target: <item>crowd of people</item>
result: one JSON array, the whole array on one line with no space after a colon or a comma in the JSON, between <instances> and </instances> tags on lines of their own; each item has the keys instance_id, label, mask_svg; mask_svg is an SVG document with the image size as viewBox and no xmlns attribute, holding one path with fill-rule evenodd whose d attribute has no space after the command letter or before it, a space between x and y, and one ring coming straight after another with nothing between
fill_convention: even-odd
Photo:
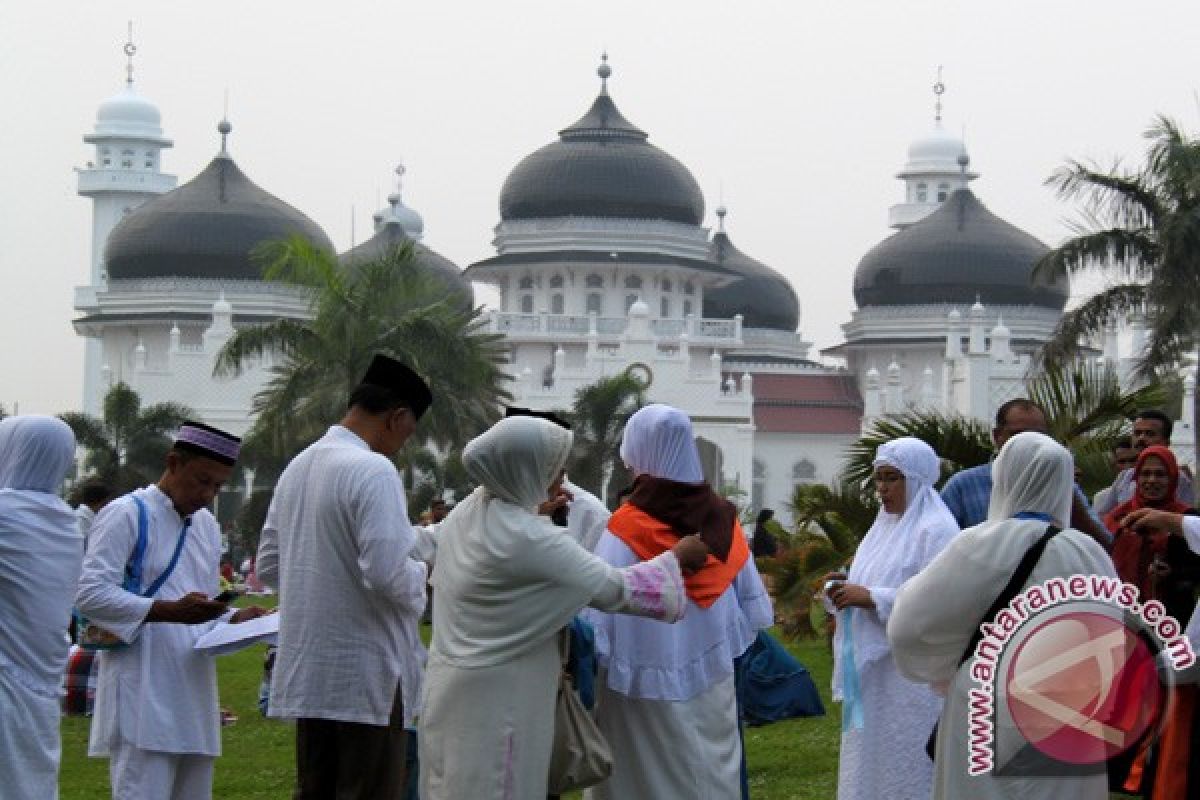
<instances>
[{"instance_id":1,"label":"crowd of people","mask_svg":"<svg viewBox=\"0 0 1200 800\"><path fill-rule=\"evenodd\" d=\"M256 579L278 592L278 633L265 708L270 717L295 721L295 799L541 800L557 789L561 691L585 693L604 756L584 795L594 800L727 799L748 797L735 666L774 622L771 601L755 562L779 551L769 510L760 514L752 537L743 532L736 507L705 483L690 421L680 410L655 403L631 415L619 453L635 480L615 512L566 478L573 432L554 414L517 409L465 446L462 466L477 488L451 509L442 501L414 526L393 460L435 399L424 379L404 364L379 354L348 398L345 416L289 463L277 483L253 562ZM939 493L942 460L927 442L903 437L879 446L872 467L880 509L847 569L824 576L824 601L835 622L833 694L842 705L839 798L1105 798L1110 788L1157 799L1200 797L1200 721L1192 685L1172 685L1160 725L1104 767L1031 773L1018 767L969 775L971 652L994 601L1026 587L1075 574L1119 578L1184 623L1193 615L1200 564L1200 518L1191 516L1192 482L1169 449L1170 419L1144 411L1114 454L1115 481L1089 503L1076 483L1072 454L1046 435L1046 411L1021 398L997 411L992 461L952 476ZM132 800L206 800L221 740L215 659L198 640L270 613L256 604L234 609L223 592L221 531L208 507L236 466L240 439L196 421L180 426L157 482L119 497L96 481L81 483L75 510L57 494L76 455L72 430L56 418L28 415L0 423L0 795L19 800L57 798L62 690L95 674L89 755L108 759L112 797ZM996 711L995 753L1019 752L1030 734ZM431 603L432 640L427 654L418 628ZM419 754L416 781L407 772L414 728Z\"/></svg>"}]
</instances>

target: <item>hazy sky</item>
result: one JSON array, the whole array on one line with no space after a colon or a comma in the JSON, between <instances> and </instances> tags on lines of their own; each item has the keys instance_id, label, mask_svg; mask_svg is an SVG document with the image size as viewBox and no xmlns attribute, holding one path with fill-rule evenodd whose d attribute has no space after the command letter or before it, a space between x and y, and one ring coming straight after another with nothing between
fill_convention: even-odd
<instances>
[{"instance_id":1,"label":"hazy sky","mask_svg":"<svg viewBox=\"0 0 1200 800\"><path fill-rule=\"evenodd\" d=\"M92 129L96 106L123 86L126 20L135 20L137 89L162 109L164 133L176 143L164 156L164 169L189 181L218 151L216 127L228 89L233 157L254 181L318 221L341 251L350 246L352 207L359 241L369 235L371 214L387 195L398 158L409 166L403 198L425 218L425 243L462 266L490 255L500 186L511 167L582 114L599 89L595 71L601 49L611 53L611 93L624 114L691 169L707 195L709 225L723 186L730 235L742 250L788 275L802 299L801 331L819 346L836 344L852 307L851 282L858 259L887 234L886 209L903 195L897 172L910 140L932 129L935 66L945 65L945 124L966 134L979 197L996 213L1052 245L1064 238L1074 209L1057 201L1041 182L1067 157L1140 162L1143 132L1155 113L1166 112L1196 131L1200 5L1193 2L932 2L710 2L706 0L499 2L388 2L81 0L53 3L7 0L0 4L0 107L6 108L0 128L0 404L23 411L59 412L81 405L82 342L71 329L73 288L87 281L91 202L76 195L75 168L93 156L80 137Z\"/></svg>"}]
</instances>

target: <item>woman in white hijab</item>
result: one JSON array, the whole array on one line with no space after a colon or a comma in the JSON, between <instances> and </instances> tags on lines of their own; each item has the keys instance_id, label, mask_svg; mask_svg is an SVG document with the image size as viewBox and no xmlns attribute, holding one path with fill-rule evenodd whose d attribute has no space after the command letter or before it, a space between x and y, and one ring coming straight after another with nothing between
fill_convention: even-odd
<instances>
[{"instance_id":1,"label":"woman in white hijab","mask_svg":"<svg viewBox=\"0 0 1200 800\"><path fill-rule=\"evenodd\" d=\"M627 569L614 569L580 547L569 535L535 512L552 488L557 490L572 441L572 433L544 419L520 416L504 419L468 444L463 453L464 468L480 486L456 507L439 527L434 585L433 636L425 680L423 711L419 720L420 794L423 800L528 800L545 798L552 743L555 699L560 669L558 634L583 605L674 622L684 613L682 569L700 566L708 551L697 537L688 537L656 560Z\"/></svg>"},{"instance_id":2,"label":"woman in white hijab","mask_svg":"<svg viewBox=\"0 0 1200 800\"><path fill-rule=\"evenodd\" d=\"M614 772L606 782L588 790L586 796L598 800L656 800L676 797L691 800L727 800L738 797L742 750L738 726L732 663L774 619L771 605L732 505L716 495L704 480L690 420L681 410L655 403L636 412L626 425L620 456L636 476L630 501L614 512L594 552L615 567L644 563L683 533L700 530L712 552L702 570L687 578L688 610L682 622L674 626L587 610L585 617L594 625L597 659L603 671L597 685L597 721L613 748Z\"/></svg>"},{"instance_id":3,"label":"woman in white hijab","mask_svg":"<svg viewBox=\"0 0 1200 800\"><path fill-rule=\"evenodd\" d=\"M929 445L917 438L903 437L879 446L874 461L874 480L882 505L875 521L859 545L848 575L833 575L835 585L828 594L839 611L834 646L833 698L843 703L838 795L840 800L929 797L933 771L924 751L925 740L941 709L941 699L925 686L905 680L896 670L886 636L886 627L898 588L927 565L960 530L934 487L939 475L939 457Z\"/></svg>"},{"instance_id":4,"label":"woman in white hijab","mask_svg":"<svg viewBox=\"0 0 1200 800\"><path fill-rule=\"evenodd\" d=\"M83 543L71 509L56 493L74 457L75 439L69 427L57 418L29 415L9 417L0 422L0 618L3 626L0 647L0 775L6 776L0 794L14 800L46 800L58 797L60 693L69 646L66 633L83 557Z\"/></svg>"},{"instance_id":5,"label":"woman in white hijab","mask_svg":"<svg viewBox=\"0 0 1200 800\"><path fill-rule=\"evenodd\" d=\"M933 563L903 587L896 599L887 630L897 666L906 677L949 691L938 730L933 798L941 799L1102 800L1108 796L1106 774L1053 777L1044 775L968 776L970 662L959 669L960 658L983 616L1015 572L1019 561L1050 524L1063 527L1069 523L1074 482L1072 457L1067 450L1043 434L1028 432L1010 438L995 459L988 520L959 534ZM1117 577L1110 558L1090 536L1067 528L1051 538L1025 586L1075 574ZM1024 743L998 697L997 702L995 752L1012 752Z\"/></svg>"}]
</instances>

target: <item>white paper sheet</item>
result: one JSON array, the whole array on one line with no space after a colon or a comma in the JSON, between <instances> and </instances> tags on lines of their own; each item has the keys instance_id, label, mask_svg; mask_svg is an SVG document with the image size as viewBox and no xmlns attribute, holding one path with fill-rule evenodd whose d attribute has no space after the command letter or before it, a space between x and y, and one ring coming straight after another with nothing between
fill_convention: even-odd
<instances>
[{"instance_id":1,"label":"white paper sheet","mask_svg":"<svg viewBox=\"0 0 1200 800\"><path fill-rule=\"evenodd\" d=\"M279 616L277 612L273 612L249 621L237 624L224 623L220 624L199 639L193 647L214 656L235 652L259 643L275 644L279 628Z\"/></svg>"}]
</instances>

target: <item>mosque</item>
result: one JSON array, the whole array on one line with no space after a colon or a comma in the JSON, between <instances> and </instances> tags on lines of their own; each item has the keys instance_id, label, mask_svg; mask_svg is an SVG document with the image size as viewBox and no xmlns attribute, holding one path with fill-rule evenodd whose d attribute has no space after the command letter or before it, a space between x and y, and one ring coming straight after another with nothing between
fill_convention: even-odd
<instances>
[{"instance_id":1,"label":"mosque","mask_svg":"<svg viewBox=\"0 0 1200 800\"><path fill-rule=\"evenodd\" d=\"M500 190L493 256L462 269L425 245L422 217L404 204L399 187L376 216L374 237L339 256L346 265L370 259L403 242L416 242L416 267L437 276L468 302L475 282L498 289L499 306L487 312L487 326L508 339L515 403L546 410L571 408L576 390L624 371L641 379L650 400L679 406L692 417L710 481L743 490L751 507L785 509L796 483L831 481L839 471L845 449L875 416L908 408L936 408L988 419L1000 403L1020 393L1030 357L1052 331L1069 296L1065 282L1030 280L1045 245L988 211L969 186L975 179L963 142L941 126L941 82L933 131L912 143L900 173L904 198L887 212L893 233L865 253L853 277L855 309L843 327L846 340L815 360L802 334L798 297L784 275L734 244L732 219L723 206L708 217L704 195L691 172L620 111L608 89L612 71L606 58L597 71L600 91L582 116L513 167ZM76 289L74 330L86 339L84 408L96 414L107 387L123 379L148 403L184 399L207 422L241 434L252 424L252 398L265 380L269 357L237 377L213 378L214 355L237 327L308 314L303 292L263 280L248 254L257 244L294 232L333 252L333 245L318 224L253 182L230 154L228 121L220 124L220 148L208 166L184 185L162 170L162 152L173 144L163 134L160 112L134 87L131 43L126 86L99 106L94 131L83 138L96 149L92 161L78 171L78 193L93 201L92 255L87 284Z\"/></svg>"}]
</instances>

